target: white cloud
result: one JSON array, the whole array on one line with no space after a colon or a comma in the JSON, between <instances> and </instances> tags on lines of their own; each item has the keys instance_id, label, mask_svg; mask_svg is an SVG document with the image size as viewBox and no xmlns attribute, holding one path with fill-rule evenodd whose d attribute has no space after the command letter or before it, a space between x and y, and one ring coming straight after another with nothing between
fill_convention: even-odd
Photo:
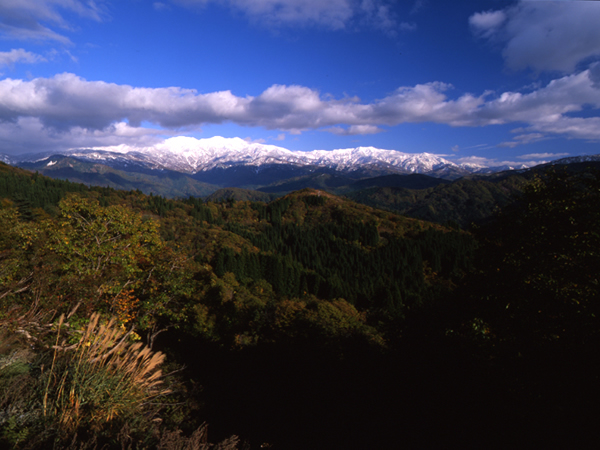
<instances>
[{"instance_id":1,"label":"white cloud","mask_svg":"<svg viewBox=\"0 0 600 450\"><path fill-rule=\"evenodd\" d=\"M86 80L69 73L30 80L0 79L0 122L6 130L26 120L33 120L54 136L65 136L75 130L81 140L116 133L115 124L127 122L131 130L144 134L141 123L149 123L167 130L197 129L206 124L232 123L296 134L308 129L316 129L344 135L381 133L383 126L391 127L406 123L432 122L458 127L475 127L513 123L519 126L514 132L517 137L499 145L509 147L531 143L558 135L565 137L600 141L600 117L572 117L572 112L600 110L600 89L596 88L592 69L560 78L528 93L514 92L495 93L485 92L478 96L467 93L455 98L449 98L453 86L438 82L401 87L383 98L366 104L356 97L337 99L304 86L273 85L256 96L238 96L230 91L203 93L178 87L148 88ZM5 142L17 142L23 135L17 132L13 137L5 136Z\"/></svg>"},{"instance_id":2,"label":"white cloud","mask_svg":"<svg viewBox=\"0 0 600 450\"><path fill-rule=\"evenodd\" d=\"M543 159L555 159L567 156L569 156L569 153L530 153L532 154L520 155L522 156L517 156L518 159L525 159L523 160L530 159L536 160Z\"/></svg>"},{"instance_id":3,"label":"white cloud","mask_svg":"<svg viewBox=\"0 0 600 450\"><path fill-rule=\"evenodd\" d=\"M357 135L376 134L384 131L384 130L374 125L353 125L349 127L348 132L349 135Z\"/></svg>"},{"instance_id":4,"label":"white cloud","mask_svg":"<svg viewBox=\"0 0 600 450\"><path fill-rule=\"evenodd\" d=\"M600 141L600 117L582 118L574 118L561 116L552 121L540 121L532 125L528 130L536 130L541 132L557 134L563 135L570 138L583 139L594 141Z\"/></svg>"},{"instance_id":5,"label":"white cloud","mask_svg":"<svg viewBox=\"0 0 600 450\"><path fill-rule=\"evenodd\" d=\"M547 139L545 135L541 133L528 133L526 134L522 134L514 137L512 141L508 141L498 144L498 147L504 147L513 148L519 145L529 144L541 141Z\"/></svg>"},{"instance_id":6,"label":"white cloud","mask_svg":"<svg viewBox=\"0 0 600 450\"><path fill-rule=\"evenodd\" d=\"M396 18L390 6L391 2L383 0L242 0L172 0L174 3L189 7L203 7L212 2L241 12L254 22L273 27L286 26L317 26L335 30L347 28L350 24L359 23L379 28L387 32L393 31L397 26Z\"/></svg>"},{"instance_id":7,"label":"white cloud","mask_svg":"<svg viewBox=\"0 0 600 450\"><path fill-rule=\"evenodd\" d=\"M472 113L468 114L472 125L499 124L518 122L529 124L528 128L523 129L524 132L532 132L564 134L570 137L588 139L600 139L600 129L594 129L600 119L596 117L582 118L571 118L566 114L581 111L585 104L593 109L600 109L600 89L594 88L589 69L578 74L566 76L552 81L546 86L527 94L512 92L506 92L494 99L488 101Z\"/></svg>"},{"instance_id":8,"label":"white cloud","mask_svg":"<svg viewBox=\"0 0 600 450\"><path fill-rule=\"evenodd\" d=\"M590 70L589 75L593 87L597 89L600 89L600 63L595 63L590 66Z\"/></svg>"},{"instance_id":9,"label":"white cloud","mask_svg":"<svg viewBox=\"0 0 600 450\"><path fill-rule=\"evenodd\" d=\"M479 37L490 38L496 33L497 33L501 26L505 21L507 17L506 13L503 11L487 11L489 12L476 13L469 18L469 22L473 30Z\"/></svg>"},{"instance_id":10,"label":"white cloud","mask_svg":"<svg viewBox=\"0 0 600 450\"><path fill-rule=\"evenodd\" d=\"M352 125L351 127L345 128L338 126L330 127L323 130L337 135L361 135L376 134L384 131L384 130L374 125Z\"/></svg>"},{"instance_id":11,"label":"white cloud","mask_svg":"<svg viewBox=\"0 0 600 450\"><path fill-rule=\"evenodd\" d=\"M0 34L12 39L27 40L55 41L65 44L69 44L71 40L51 28L57 28L68 31L72 26L63 18L63 12L70 12L89 19L100 21L107 15L102 4L103 0L90 1L70 0L12 0L8 1L0 1Z\"/></svg>"},{"instance_id":12,"label":"white cloud","mask_svg":"<svg viewBox=\"0 0 600 450\"><path fill-rule=\"evenodd\" d=\"M26 117L9 122L0 121L0 148L2 153L16 154L31 153L78 148L119 146L138 147L151 147L163 141L164 136L172 135L172 132L160 130L132 127L123 122L117 122L101 130L86 129L81 127L74 127L64 131L46 127L38 118Z\"/></svg>"},{"instance_id":13,"label":"white cloud","mask_svg":"<svg viewBox=\"0 0 600 450\"><path fill-rule=\"evenodd\" d=\"M530 68L536 71L559 71L572 74L579 63L593 57L600 58L600 2L591 1L521 1L516 5L501 10L476 13L470 17L469 22L476 35L504 45L503 54L506 64L510 69L519 70Z\"/></svg>"},{"instance_id":14,"label":"white cloud","mask_svg":"<svg viewBox=\"0 0 600 450\"><path fill-rule=\"evenodd\" d=\"M46 61L46 59L39 55L26 51L23 49L13 49L9 52L0 52L0 66L11 66L17 63L33 63Z\"/></svg>"}]
</instances>

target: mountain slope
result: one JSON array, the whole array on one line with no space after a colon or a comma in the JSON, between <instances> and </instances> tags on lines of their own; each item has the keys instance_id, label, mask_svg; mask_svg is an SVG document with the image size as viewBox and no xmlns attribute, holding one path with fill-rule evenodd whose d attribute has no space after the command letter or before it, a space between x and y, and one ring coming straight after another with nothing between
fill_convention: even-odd
<instances>
[{"instance_id":1,"label":"mountain slope","mask_svg":"<svg viewBox=\"0 0 600 450\"><path fill-rule=\"evenodd\" d=\"M131 148L124 146L96 149L67 150L61 153L78 159L105 164L121 170L130 164L152 169L172 170L190 174L240 166L258 167L280 165L287 166L324 168L344 173L356 172L366 167L386 173L428 173L445 178L457 178L466 174L486 170L484 166L472 165L459 165L431 153L410 154L394 150L387 150L370 147L360 147L327 151L323 150L316 150L308 152L294 151L271 145L247 142L239 138L229 138L215 137L207 139L198 139L180 136L168 139L162 143L150 148ZM31 162L51 156L47 154L24 157L22 162Z\"/></svg>"},{"instance_id":2,"label":"mountain slope","mask_svg":"<svg viewBox=\"0 0 600 450\"><path fill-rule=\"evenodd\" d=\"M519 192L530 177L531 173L520 174L508 172L501 176L479 176L459 179L449 184L442 184L424 189L409 189L397 186L374 187L347 193L347 197L357 202L379 208L391 210L404 215L434 222L441 223L453 222L467 228L472 222L479 222L488 218L497 208L506 204Z\"/></svg>"},{"instance_id":3,"label":"mountain slope","mask_svg":"<svg viewBox=\"0 0 600 450\"><path fill-rule=\"evenodd\" d=\"M157 194L170 197L205 196L217 189L217 187L195 180L187 175L179 172L163 170L153 170L147 169L142 166L136 166L130 171L116 169L107 165L78 159L61 155L54 155L48 158L34 162L21 163L20 167L43 174L50 177L95 186L108 186L116 189L131 190L139 189L143 192Z\"/></svg>"}]
</instances>

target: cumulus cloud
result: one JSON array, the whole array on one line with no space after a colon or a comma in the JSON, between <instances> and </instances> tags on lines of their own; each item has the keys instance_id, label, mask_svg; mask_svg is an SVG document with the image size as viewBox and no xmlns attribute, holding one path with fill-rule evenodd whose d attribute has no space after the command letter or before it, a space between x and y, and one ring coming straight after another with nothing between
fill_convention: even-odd
<instances>
[{"instance_id":1,"label":"cumulus cloud","mask_svg":"<svg viewBox=\"0 0 600 450\"><path fill-rule=\"evenodd\" d=\"M508 68L515 70L530 68L536 71L559 71L571 74L581 62L594 57L600 57L600 2L590 1L522 1L517 4L501 10L476 13L470 17L469 22L474 33L478 36L503 45L503 57Z\"/></svg>"},{"instance_id":2,"label":"cumulus cloud","mask_svg":"<svg viewBox=\"0 0 600 450\"><path fill-rule=\"evenodd\" d=\"M13 39L24 40L56 41L67 45L71 41L65 36L59 33L54 29L67 30L72 28L63 16L63 12L70 12L89 19L100 21L106 14L100 0L95 1L67 0L13 0L13 1L0 1L0 35Z\"/></svg>"},{"instance_id":3,"label":"cumulus cloud","mask_svg":"<svg viewBox=\"0 0 600 450\"><path fill-rule=\"evenodd\" d=\"M600 63L595 63L591 65L589 75L593 87L597 88L595 89L600 89Z\"/></svg>"},{"instance_id":4,"label":"cumulus cloud","mask_svg":"<svg viewBox=\"0 0 600 450\"><path fill-rule=\"evenodd\" d=\"M0 52L0 66L11 66L17 63L34 63L39 62L46 61L46 59L39 55L26 51L23 49L13 49L9 52Z\"/></svg>"},{"instance_id":5,"label":"cumulus cloud","mask_svg":"<svg viewBox=\"0 0 600 450\"><path fill-rule=\"evenodd\" d=\"M229 91L203 93L178 87L147 88L96 81L88 81L73 74L65 73L49 78L37 78L29 81L16 79L0 79L0 122L5 129L32 123L57 136L74 132L83 140L116 134L115 124L128 123L128 129L146 137L142 124L150 123L165 130L190 130L208 124L232 123L296 134L308 129L317 129L343 135L371 134L383 131L382 126L392 127L400 124L430 122L459 127L475 127L514 123L519 125L512 140L499 145L509 147L536 142L557 135L574 138L600 141L600 117L572 117L572 112L600 110L600 89L596 88L593 68L575 74L562 77L528 93L514 92L472 94L468 93L452 98L453 86L439 82L400 87L383 98L367 103L356 97L337 99L304 86L273 85L256 96L239 96ZM19 132L13 137L5 137L10 141L24 135Z\"/></svg>"},{"instance_id":6,"label":"cumulus cloud","mask_svg":"<svg viewBox=\"0 0 600 450\"><path fill-rule=\"evenodd\" d=\"M164 140L164 136L174 135L170 131L142 128L135 128L124 122L117 122L101 130L88 129L77 126L65 131L46 127L38 118L28 117L23 117L11 122L0 122L0 152L11 154L22 154L79 148L100 147L115 147L124 146L134 148L152 147Z\"/></svg>"},{"instance_id":7,"label":"cumulus cloud","mask_svg":"<svg viewBox=\"0 0 600 450\"><path fill-rule=\"evenodd\" d=\"M377 27L387 32L393 31L397 26L397 21L389 2L384 0L247 0L171 0L177 4L190 7L202 7L212 3L224 5L245 15L252 21L269 26L318 26L336 30L347 28L350 24L359 23L366 24Z\"/></svg>"}]
</instances>

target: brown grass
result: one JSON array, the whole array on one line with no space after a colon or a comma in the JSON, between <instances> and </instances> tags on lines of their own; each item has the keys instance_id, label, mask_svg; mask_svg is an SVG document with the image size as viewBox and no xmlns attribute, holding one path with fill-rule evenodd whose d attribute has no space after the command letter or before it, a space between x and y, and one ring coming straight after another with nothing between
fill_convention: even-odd
<instances>
[{"instance_id":1,"label":"brown grass","mask_svg":"<svg viewBox=\"0 0 600 450\"><path fill-rule=\"evenodd\" d=\"M67 346L64 341L59 344L63 322L63 316L58 323L52 364L46 376L46 384L43 400L43 415L56 421L61 431L71 433L82 425L93 430L99 430L109 425L111 421L120 418L125 419L139 416L155 397L169 393L168 389L161 389L162 373L159 367L165 360L165 356L159 352L153 352L141 343L133 343L128 339L131 331L127 332L113 319L106 323L101 322L99 314L93 314L77 343Z\"/></svg>"}]
</instances>

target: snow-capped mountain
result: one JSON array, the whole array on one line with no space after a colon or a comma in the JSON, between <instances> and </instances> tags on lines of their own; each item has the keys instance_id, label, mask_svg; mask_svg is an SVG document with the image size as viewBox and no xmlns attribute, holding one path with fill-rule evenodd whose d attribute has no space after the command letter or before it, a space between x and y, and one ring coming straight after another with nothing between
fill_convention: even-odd
<instances>
[{"instance_id":1,"label":"snow-capped mountain","mask_svg":"<svg viewBox=\"0 0 600 450\"><path fill-rule=\"evenodd\" d=\"M252 166L259 167L269 165L311 166L345 172L352 172L366 167L399 173L418 173L431 174L447 172L468 173L474 172L475 167L467 166L463 167L431 153L410 154L392 150L385 150L372 147L361 147L328 151L318 150L307 152L291 151L282 147L257 143L251 143L239 138L231 138L215 137L207 139L197 139L189 137L175 137L166 140L162 143L150 148L138 148L134 149L123 146L98 149L82 149L59 152L61 154L92 162L98 162L114 167L122 169L130 165L137 165L150 169L171 170L191 174L217 169L226 169L237 166ZM38 154L24 159L28 161L39 161L51 156Z\"/></svg>"},{"instance_id":2,"label":"snow-capped mountain","mask_svg":"<svg viewBox=\"0 0 600 450\"><path fill-rule=\"evenodd\" d=\"M410 154L392 150L384 150L371 147L362 147L329 151L317 150L309 152L291 151L285 148L257 143L249 143L239 138L228 139L219 137L198 140L193 138L179 137L166 140L160 147L143 152L170 169L177 165L178 170L192 173L218 168L227 168L237 165L261 166L274 164L307 165L330 168L339 171L353 171L365 166L372 166L406 172L427 173L447 166L459 168L456 164L428 153Z\"/></svg>"},{"instance_id":3,"label":"snow-capped mountain","mask_svg":"<svg viewBox=\"0 0 600 450\"><path fill-rule=\"evenodd\" d=\"M204 139L197 139L190 137L180 136L168 139L152 147L135 148L124 145L110 147L79 149L24 155L19 158L0 154L0 161L13 165L42 161L57 154L73 157L83 161L100 163L117 169L129 171L135 168L150 170L169 170L192 175L215 170L231 169L238 167L254 168L258 172L267 166L272 168L280 165L290 167L324 169L350 174L368 170L390 173L408 174L413 173L425 174L441 178L453 179L469 174L486 174L510 170L525 170L531 167L525 164L515 165L489 166L472 162L458 164L431 153L414 154L371 147L360 147L334 150L292 151L282 147L247 141L240 138L215 137ZM559 159L546 164L566 164L589 161L600 161L600 154Z\"/></svg>"},{"instance_id":4,"label":"snow-capped mountain","mask_svg":"<svg viewBox=\"0 0 600 450\"><path fill-rule=\"evenodd\" d=\"M6 164L13 165L15 164L15 161L13 157L4 154L0 154L0 161Z\"/></svg>"},{"instance_id":5,"label":"snow-capped mountain","mask_svg":"<svg viewBox=\"0 0 600 450\"><path fill-rule=\"evenodd\" d=\"M351 190L358 180L384 178L389 175L401 175L418 174L452 181L471 174L482 175L511 170L527 170L525 165L487 167L483 159L476 158L464 164L458 164L431 153L410 154L398 151L366 147L333 150L293 151L277 146L248 142L242 139L217 137L206 139L197 139L189 137L175 137L148 148L134 148L123 145L111 147L79 149L17 157L0 155L0 159L9 164L49 176L87 184L114 187L120 189L139 189L145 192L178 197L207 195L220 188L262 189L266 192L280 193L310 187L314 188ZM600 161L599 155L563 159L555 162L566 164L585 161Z\"/></svg>"}]
</instances>

